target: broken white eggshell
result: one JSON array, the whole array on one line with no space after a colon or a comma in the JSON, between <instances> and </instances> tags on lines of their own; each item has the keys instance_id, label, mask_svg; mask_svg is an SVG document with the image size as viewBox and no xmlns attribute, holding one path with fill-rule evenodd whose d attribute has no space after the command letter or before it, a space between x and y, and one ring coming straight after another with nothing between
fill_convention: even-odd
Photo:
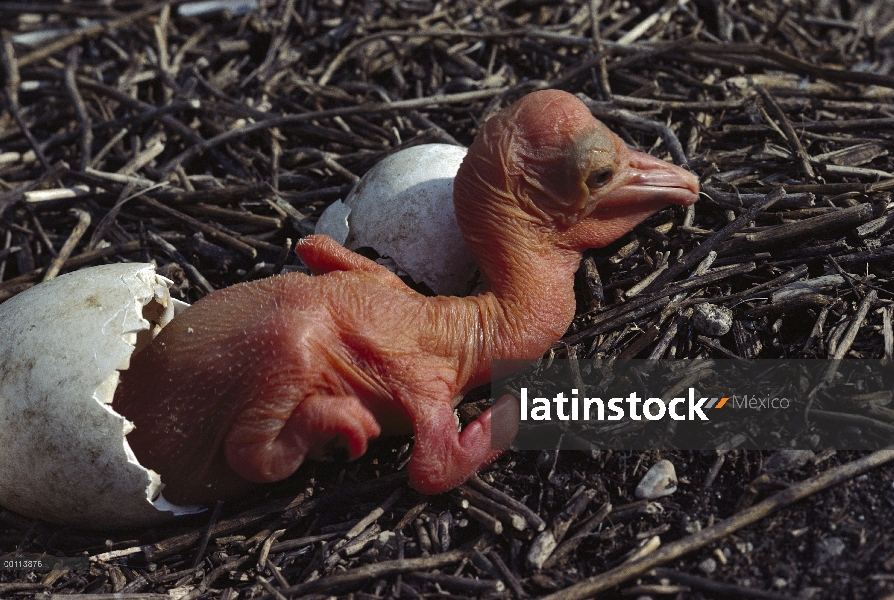
<instances>
[{"instance_id":1,"label":"broken white eggshell","mask_svg":"<svg viewBox=\"0 0 894 600\"><path fill-rule=\"evenodd\" d=\"M170 281L156 274L154 265L129 263L99 266L63 275L34 287L0 304L0 483L0 505L30 517L87 528L106 529L137 527L157 524L178 515L199 512L199 507L176 506L164 500L159 474L140 466L125 438L134 425L110 408L121 370L127 368L135 347L143 347L186 305L169 297Z\"/></svg>"},{"instance_id":2,"label":"broken white eggshell","mask_svg":"<svg viewBox=\"0 0 894 600\"><path fill-rule=\"evenodd\" d=\"M337 201L325 209L316 226L315 233L328 235L352 251L366 246L373 249L381 256L391 258L399 271L404 272L417 282L422 282L439 295L468 295L475 282L477 265L461 234L453 208L453 180L467 150L461 147L444 144L426 144L405 149L386 158L367 172L343 202Z\"/></svg>"}]
</instances>

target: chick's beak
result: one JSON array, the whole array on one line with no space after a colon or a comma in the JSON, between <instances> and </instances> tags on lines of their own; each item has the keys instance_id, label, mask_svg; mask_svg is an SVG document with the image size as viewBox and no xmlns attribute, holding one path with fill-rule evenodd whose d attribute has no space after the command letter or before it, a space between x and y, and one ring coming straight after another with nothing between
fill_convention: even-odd
<instances>
[{"instance_id":1,"label":"chick's beak","mask_svg":"<svg viewBox=\"0 0 894 600\"><path fill-rule=\"evenodd\" d=\"M671 204L690 205L696 201L699 193L699 183L697 177L688 171L649 154L628 149L627 164L616 177L615 187L598 199L597 212L623 207L645 206L654 203L664 206ZM654 209L648 214L654 214Z\"/></svg>"},{"instance_id":2,"label":"chick's beak","mask_svg":"<svg viewBox=\"0 0 894 600\"><path fill-rule=\"evenodd\" d=\"M604 189L595 191L591 198L596 202L593 211L570 229L572 244L580 248L597 248L609 244L655 213L672 204L687 206L694 203L698 198L699 184L697 177L689 171L645 153L631 150L625 146L625 155L611 183Z\"/></svg>"}]
</instances>

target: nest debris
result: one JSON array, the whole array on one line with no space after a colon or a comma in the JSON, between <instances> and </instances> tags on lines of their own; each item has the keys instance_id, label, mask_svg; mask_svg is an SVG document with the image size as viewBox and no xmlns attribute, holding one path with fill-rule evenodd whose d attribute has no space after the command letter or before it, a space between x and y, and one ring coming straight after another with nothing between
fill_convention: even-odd
<instances>
[{"instance_id":1,"label":"nest debris","mask_svg":"<svg viewBox=\"0 0 894 600\"><path fill-rule=\"evenodd\" d=\"M694 208L664 210L609 247L587 253L578 277L579 316L550 355L583 358L893 358L894 175L894 8L885 0L754 1L501 0L491 3L408 0L235 1L232 9L193 14L196 3L121 1L0 4L4 105L0 117L0 302L56 274L110 261L153 261L174 284L173 295L192 302L219 287L301 268L290 249L331 201L343 197L371 166L398 149L429 142L469 145L482 121L527 92L551 86L577 94L631 145L687 166L701 177L704 194ZM407 489L401 471L409 446L398 440L381 442L353 465L315 463L267 493L171 528L95 536L0 512L0 550L93 556L89 571L0 572L3 596L90 594L118 598L355 597L580 597L614 589L625 595L696 597L892 597L894 593L892 471L886 454L825 453L772 478L760 473L760 452L666 453L686 482L677 493L656 503L634 500L633 488L659 453L603 453L584 459L563 453L511 454L456 493L426 499ZM704 302L733 311L731 333L713 337L693 327L695 310ZM891 424L894 412L879 405L870 417ZM811 497L785 512L772 512L796 497ZM538 556L547 532L556 550ZM643 561L628 555L644 539Z\"/></svg>"}]
</instances>

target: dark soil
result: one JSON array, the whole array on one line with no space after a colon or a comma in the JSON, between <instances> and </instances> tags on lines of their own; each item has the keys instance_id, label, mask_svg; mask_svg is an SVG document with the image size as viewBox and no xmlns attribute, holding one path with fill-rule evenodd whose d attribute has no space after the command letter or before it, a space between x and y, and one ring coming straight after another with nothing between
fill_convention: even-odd
<instances>
[{"instance_id":1,"label":"dark soil","mask_svg":"<svg viewBox=\"0 0 894 600\"><path fill-rule=\"evenodd\" d=\"M885 0L713 1L668 2L509 0L487 3L416 0L260 2L253 11L184 16L185 3L0 2L4 104L0 113L0 303L52 275L107 262L154 261L175 284L173 295L190 302L232 283L303 269L291 249L330 202L343 197L370 167L399 148L434 142L469 145L482 121L529 91L552 86L578 95L632 146L691 168L705 191L693 209L665 209L609 247L587 253L579 278L579 315L550 358L854 358L893 361L894 217L890 209L894 164L894 5ZM768 475L761 468L773 453L736 449L689 452L509 452L470 485L440 496L424 498L408 487L403 473L412 439L380 439L360 461L305 464L295 476L258 494L159 529L98 533L61 527L0 510L0 554L92 557L87 569L0 571L0 596L13 597L83 594L109 598L408 597L590 597L601 584L605 597L696 598L894 598L894 468L888 455L827 450ZM633 493L648 468L664 457L674 463L680 486L674 494L648 503ZM693 328L693 307L707 301L732 310L732 331L713 338ZM561 541L581 536L538 569L529 563L541 523ZM860 408L862 427L891 427L891 392ZM811 479L858 460L875 461L825 487ZM795 281L809 282L808 293L782 300L779 289ZM381 504L379 518L348 531ZM40 40L25 34L49 31L56 36ZM531 516L493 489L525 504ZM628 557L641 545L645 560Z\"/></svg>"}]
</instances>

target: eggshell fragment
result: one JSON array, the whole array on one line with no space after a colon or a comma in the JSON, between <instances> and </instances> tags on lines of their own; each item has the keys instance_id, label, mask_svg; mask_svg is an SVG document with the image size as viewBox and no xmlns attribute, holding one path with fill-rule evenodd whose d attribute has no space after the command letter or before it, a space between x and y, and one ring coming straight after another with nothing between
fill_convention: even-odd
<instances>
[{"instance_id":1,"label":"eggshell fragment","mask_svg":"<svg viewBox=\"0 0 894 600\"><path fill-rule=\"evenodd\" d=\"M344 201L334 203L320 216L315 232L328 235L351 250L368 247L393 260L399 270L407 274L416 282L423 282L435 293L443 295L468 295L476 279L476 264L459 230L453 208L453 180L467 150L461 147L443 144L426 144L405 149L390 156L368 171Z\"/></svg>"},{"instance_id":2,"label":"eggshell fragment","mask_svg":"<svg viewBox=\"0 0 894 600\"><path fill-rule=\"evenodd\" d=\"M176 515L197 512L198 508L172 505L164 499L159 474L140 466L124 437L134 426L110 407L121 369L126 369L135 348L143 346L186 305L170 298L168 288L171 282L156 274L153 265L129 263L100 266L67 274L33 287L0 305L0 505L30 517L87 528L108 529L145 526L160 523Z\"/></svg>"}]
</instances>

